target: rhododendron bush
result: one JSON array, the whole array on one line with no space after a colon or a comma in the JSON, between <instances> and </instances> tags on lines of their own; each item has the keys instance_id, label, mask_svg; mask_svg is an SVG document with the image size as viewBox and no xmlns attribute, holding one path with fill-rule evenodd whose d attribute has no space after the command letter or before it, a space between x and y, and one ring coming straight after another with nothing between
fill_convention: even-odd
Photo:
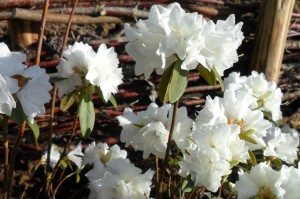
<instances>
[{"instance_id":1,"label":"rhododendron bush","mask_svg":"<svg viewBox=\"0 0 300 199\"><path fill-rule=\"evenodd\" d=\"M125 25L125 35L128 40L126 51L135 61L135 75L144 75L147 80L154 71L161 76L158 91L162 105L152 102L145 111L135 112L127 106L122 115L115 117L121 127L120 141L135 151L141 151L143 159L156 162L156 168L138 168L127 156L127 151L117 145L110 146L105 143L92 142L83 150L80 142L72 151L62 152L56 144L51 145L50 155L46 153L42 156L40 164L46 166L48 160L54 173L47 176L49 184L57 169L70 167L74 170L67 178L75 174L80 181L80 172L85 170L90 192L89 198L122 199L160 198L171 197L166 171L175 172L180 182L172 193L181 198L193 198L197 190L201 197L217 198L228 197L244 199L253 198L300 198L300 173L298 163L299 134L296 130L282 124L282 114L280 109L282 93L275 83L266 80L264 74L254 71L248 76L242 76L237 72L230 73L228 77L223 77L224 71L237 62L239 57L237 50L243 39L242 22L236 24L234 15L230 15L226 20L208 21L198 14L185 12L177 2L164 7L159 5L152 6L147 19L138 21L135 26ZM82 137L87 138L93 133L95 118L94 106L91 97L95 94L99 95L104 103L111 103L117 106L112 94L117 93L123 77L116 52L102 43L96 52L87 44L76 42L63 51L63 57L60 61L54 83L58 88L58 96L61 100L60 109L66 112L73 104L77 104L77 116L79 120ZM5 44L0 43L0 112L3 118L11 118L19 124L26 120L38 138L38 128L34 121L35 116L45 113L44 104L50 101L49 91L53 88L45 71L38 66L26 67L23 63L25 59L25 54L10 51ZM208 96L202 109L196 113L196 119L189 118L186 107L178 107L178 102L187 87L189 70L197 70L208 83L215 85L218 81L222 88L222 95L214 97ZM49 194L54 196L61 183Z\"/></svg>"}]
</instances>

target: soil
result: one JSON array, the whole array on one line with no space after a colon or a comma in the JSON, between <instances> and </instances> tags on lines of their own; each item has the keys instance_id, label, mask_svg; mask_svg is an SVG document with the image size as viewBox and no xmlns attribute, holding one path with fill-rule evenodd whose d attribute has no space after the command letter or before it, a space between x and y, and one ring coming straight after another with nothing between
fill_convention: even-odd
<instances>
[{"instance_id":1,"label":"soil","mask_svg":"<svg viewBox=\"0 0 300 199\"><path fill-rule=\"evenodd\" d=\"M128 106L136 111L143 110L153 101L158 102L156 93L159 79L154 73L148 81L141 77L136 77L133 70L134 62L126 57L126 53L124 49L124 33L123 24L92 24L80 25L72 25L68 40L69 45L77 41L82 41L91 45L96 49L99 44L103 42L110 46L114 46L121 59L120 67L121 65L124 75L124 83L119 86L119 93L115 96L118 103L118 108L114 108L109 104L104 104L97 98L94 99L96 114L96 122L94 131L90 139L82 140L79 129L76 131L76 135L72 141L72 148L81 140L84 147L93 140L97 142L106 142L111 145L117 143L124 149L124 144L119 142L120 128L115 118L118 115L122 114L124 107ZM40 159L46 148L47 133L49 126L49 118L50 104L46 104L47 115L35 119L41 128L41 134L39 138L39 149L35 148L33 138L31 132L27 129L18 152L17 162L15 168L14 178L12 192L12 198L19 198L22 193L26 193L25 198L44 198L46 197L40 189L45 181L44 168L40 166L32 176L32 171L38 164ZM282 89L284 96L282 107L284 122L296 129L300 130L300 67L299 56L283 63L278 86ZM56 72L55 66L57 65L60 55L66 25L62 24L50 24L46 24L41 62L45 64L44 67L49 75ZM196 111L199 111L204 104L206 95L210 95L215 96L220 94L218 87L207 87L203 79L198 75L197 71L191 71L188 87L192 90L184 94L180 104L187 107L190 117L194 118ZM241 20L245 23L243 29L245 36L244 44L239 48L240 54L244 55L238 63L232 68L226 72L225 76L232 71L238 71L245 75L249 74L251 70L248 68L250 56L258 10L258 8L249 12L238 15L236 20ZM55 113L54 124L54 133L52 138L54 143L62 147L66 144L71 132L74 117L75 107L68 113L58 111ZM87 180L84 175L86 171L84 171L80 174L81 179L80 183L76 183L75 177L67 180L58 192L57 198L87 198L89 193L87 186ZM153 161L147 161L142 159L142 154L128 148L129 159L142 169L153 168ZM33 65L36 53L36 42L29 46L21 47L20 45L10 46L10 48L24 52L27 56L27 65ZM0 21L0 41L11 45L14 38L10 38L7 22L6 20ZM15 140L17 133L17 126L12 121L9 126L10 132L10 141ZM2 166L3 160L3 149L1 146L0 151L0 161ZM123 20L130 23L134 23L134 18L123 18ZM0 175L0 191L3 185L3 175ZM59 98L56 102L56 107L59 107ZM285 54L293 53L293 51L286 51ZM1 132L0 136L1 142L3 138ZM193 92L192 88L198 88ZM71 172L68 169L65 173Z\"/></svg>"}]
</instances>

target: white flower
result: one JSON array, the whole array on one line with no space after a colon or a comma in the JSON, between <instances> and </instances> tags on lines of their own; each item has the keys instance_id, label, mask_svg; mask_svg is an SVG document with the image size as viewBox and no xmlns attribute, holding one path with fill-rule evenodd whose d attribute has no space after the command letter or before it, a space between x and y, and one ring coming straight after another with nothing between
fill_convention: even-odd
<instances>
[{"instance_id":1,"label":"white flower","mask_svg":"<svg viewBox=\"0 0 300 199\"><path fill-rule=\"evenodd\" d=\"M285 161L290 164L293 164L297 157L299 142L299 136L298 132L294 129L292 129L287 126L285 126L285 127L281 129L277 127L272 127L268 129L268 133L266 137L264 138L267 145L265 150L264 153L265 156L274 156L279 158L284 161Z\"/></svg>"},{"instance_id":2,"label":"white flower","mask_svg":"<svg viewBox=\"0 0 300 199\"><path fill-rule=\"evenodd\" d=\"M241 162L245 163L247 159L249 159L248 151L248 147L246 146L245 141L240 139L239 136L240 130L239 126L235 124L229 125L225 123L221 123L213 126L207 126L209 125L197 127L193 135L194 140L196 141L200 150L204 150L208 148L213 148L211 149L216 150L220 157L220 158L229 162Z\"/></svg>"},{"instance_id":3,"label":"white flower","mask_svg":"<svg viewBox=\"0 0 300 199\"><path fill-rule=\"evenodd\" d=\"M298 163L298 169L292 166L290 167L283 165L280 171L280 172L284 179L281 185L281 186L285 191L284 199L291 199L300 198L300 188L299 190L300 184L300 172L299 168L300 168Z\"/></svg>"},{"instance_id":4,"label":"white flower","mask_svg":"<svg viewBox=\"0 0 300 199\"><path fill-rule=\"evenodd\" d=\"M19 89L17 80L4 76L3 77L0 73L0 112L1 114L5 114L8 116L10 116L13 108L16 108L16 103L12 95L12 94L17 92L18 90Z\"/></svg>"},{"instance_id":5,"label":"white flower","mask_svg":"<svg viewBox=\"0 0 300 199\"><path fill-rule=\"evenodd\" d=\"M78 168L81 168L82 164L82 158L84 154L82 152L82 145L80 142L74 149L67 154L68 159L74 163Z\"/></svg>"},{"instance_id":6,"label":"white flower","mask_svg":"<svg viewBox=\"0 0 300 199\"><path fill-rule=\"evenodd\" d=\"M57 66L58 74L59 77L66 78L70 77L73 73L84 74L86 73L90 65L93 61L93 57L97 54L93 51L92 47L87 44L85 44L81 42L75 42L73 46L69 45L67 49L63 51L63 57L66 59L61 59L59 65Z\"/></svg>"},{"instance_id":7,"label":"white flower","mask_svg":"<svg viewBox=\"0 0 300 199\"><path fill-rule=\"evenodd\" d=\"M114 52L114 48L107 48L105 44L101 44L98 49L97 54L93 51L92 47L86 44L75 42L74 46L69 46L67 50L65 50L63 54L66 59L61 59L60 63L57 67L58 73L58 77L63 78L68 78L56 83L58 86L58 96L60 97L73 91L76 87L81 85L84 79L88 80L93 85L98 86L101 90L105 101L108 101L112 93L116 93L118 90L118 85L122 83L122 71L118 66L119 62L117 58L117 54Z\"/></svg>"},{"instance_id":8,"label":"white flower","mask_svg":"<svg viewBox=\"0 0 300 199\"><path fill-rule=\"evenodd\" d=\"M266 112L270 112L272 115L272 119L275 121L282 118L282 114L280 110L281 100L283 95L281 91L274 82L270 82L266 80L263 73L259 74L255 71L252 71L251 75L247 77L241 76L237 73L231 73L228 77L224 79L225 88L232 90L237 90L250 93L254 101L253 101L251 105L251 109L259 109Z\"/></svg>"},{"instance_id":9,"label":"white flower","mask_svg":"<svg viewBox=\"0 0 300 199\"><path fill-rule=\"evenodd\" d=\"M224 80L223 81L225 90L230 89L235 90L244 89L241 87L245 84L247 77L245 76L240 76L240 73L235 72L231 72L228 76L229 77L224 78Z\"/></svg>"},{"instance_id":10,"label":"white flower","mask_svg":"<svg viewBox=\"0 0 300 199\"><path fill-rule=\"evenodd\" d=\"M235 15L231 15L224 21L220 20L219 19L215 25L212 21L208 22L203 29L203 33L202 34L205 39L204 42L204 47L199 54L200 54L201 58L197 58L202 65L210 70L214 67L219 75L223 77L223 71L231 67L234 63L238 61L237 49L242 42L244 37L242 31L241 33L241 28L243 23L241 22L235 25Z\"/></svg>"},{"instance_id":11,"label":"white flower","mask_svg":"<svg viewBox=\"0 0 300 199\"><path fill-rule=\"evenodd\" d=\"M0 74L3 75L10 77L16 74L19 74L27 67L22 63L26 61L26 57L25 54L16 52L11 52L5 43L1 42L0 45Z\"/></svg>"},{"instance_id":12,"label":"white flower","mask_svg":"<svg viewBox=\"0 0 300 199\"><path fill-rule=\"evenodd\" d=\"M125 150L119 149L121 148L117 145L114 145L110 147L105 143L99 142L96 146L95 142L92 142L85 150L84 156L83 159L84 164L92 164L95 160L99 160L104 164L113 159L117 159L121 158L122 159L126 159L127 155L127 153Z\"/></svg>"},{"instance_id":13,"label":"white flower","mask_svg":"<svg viewBox=\"0 0 300 199\"><path fill-rule=\"evenodd\" d=\"M211 70L213 66L221 76L224 70L230 67L236 62L238 58L236 50L244 37L241 31L242 22L236 25L234 15L229 16L226 21L218 21L216 25L212 21L206 22L201 15L194 13L187 13L182 9L178 3L172 3L166 7L155 5L151 7L149 14L149 18L145 20L141 20L136 24L137 28L131 28L126 23L125 28L125 34L129 41L126 46L126 50L131 57L136 61L135 71L136 75L145 74L145 78L149 78L154 69L156 69L157 74L161 74L171 63L175 61L175 56L183 61L181 67L182 69L187 70L195 69L199 63Z\"/></svg>"},{"instance_id":14,"label":"white flower","mask_svg":"<svg viewBox=\"0 0 300 199\"><path fill-rule=\"evenodd\" d=\"M58 161L59 161L61 154L59 150L59 147L57 145L53 144L51 145L50 154L50 167L53 168L54 168ZM47 151L42 157L43 164L44 163L46 163L47 157Z\"/></svg>"},{"instance_id":15,"label":"white flower","mask_svg":"<svg viewBox=\"0 0 300 199\"><path fill-rule=\"evenodd\" d=\"M96 180L103 177L104 174L106 170L105 167L106 167L108 162L115 159L126 159L127 155L127 153L125 150L121 150L119 146L117 145L113 145L113 146L109 148L109 146L105 143L103 143L99 142L96 146L95 142L92 142L86 149L83 158L83 165L89 164L93 164L94 167L85 175L91 180Z\"/></svg>"},{"instance_id":16,"label":"white flower","mask_svg":"<svg viewBox=\"0 0 300 199\"><path fill-rule=\"evenodd\" d=\"M154 174L154 172L150 170L143 174L141 174L141 169L137 168L131 163L123 159L114 159L107 163L106 171L103 176L103 177L96 180L92 180L89 186L91 193L89 198L104 199L110 199L114 198L119 199L131 199L148 198L150 193L151 180Z\"/></svg>"},{"instance_id":17,"label":"white flower","mask_svg":"<svg viewBox=\"0 0 300 199\"><path fill-rule=\"evenodd\" d=\"M25 114L29 117L31 123L33 123L34 119L37 115L44 114L45 111L44 104L50 101L51 97L49 93L49 92L52 88L51 84L48 82L49 78L45 71L45 69L42 69L38 66L32 66L23 71L22 76L26 78L28 78L28 82L23 86L17 94L18 99L19 99L22 106Z\"/></svg>"},{"instance_id":18,"label":"white flower","mask_svg":"<svg viewBox=\"0 0 300 199\"><path fill-rule=\"evenodd\" d=\"M229 89L230 90L225 90L223 98L216 97L213 101L210 97L207 97L207 101L204 108L200 111L198 113L196 120L196 126L209 125L214 125L219 123L238 124L241 130L241 133L245 132L249 130L254 130L254 132L248 136L255 140L257 144L253 144L249 142L246 142L251 150L262 149L265 145L263 138L267 133L266 129L270 127L271 123L264 119L263 113L259 110L251 110L249 106L253 103L251 95L246 92L238 90L236 91Z\"/></svg>"},{"instance_id":19,"label":"white flower","mask_svg":"<svg viewBox=\"0 0 300 199\"><path fill-rule=\"evenodd\" d=\"M17 94L18 99L19 99L22 106L25 114L29 117L31 122L33 122L34 117L45 112L44 105L45 103L49 102L51 98L49 92L52 88L51 84L48 82L49 78L46 73L44 69L42 69L38 66L32 66L23 71L22 75L23 77L28 78L28 82L23 86Z\"/></svg>"},{"instance_id":20,"label":"white flower","mask_svg":"<svg viewBox=\"0 0 300 199\"><path fill-rule=\"evenodd\" d=\"M220 186L222 177L229 173L230 169L230 165L228 161L221 159L219 153L211 148L206 148L208 149L189 151L191 155L185 155L183 161L179 162L181 168L178 174L185 178L187 175L191 175L192 180L194 181L196 186L200 186L202 185L206 187L209 191L216 192Z\"/></svg>"},{"instance_id":21,"label":"white flower","mask_svg":"<svg viewBox=\"0 0 300 199\"><path fill-rule=\"evenodd\" d=\"M117 117L120 124L123 128L121 134L121 141L124 142L126 147L132 145L136 150L140 150L144 151L143 156L145 158L147 158L151 152L161 158L164 158L166 148L170 129L171 125L172 115L172 107L170 104L166 104L159 108L155 103L151 103L146 111L142 111L134 114L130 108L126 108L123 115ZM187 146L189 142L186 138L190 136L192 132L191 129L193 124L192 120L188 118L186 108L181 108L177 111L180 116L176 121L174 128L174 140L178 146L183 148Z\"/></svg>"},{"instance_id":22,"label":"white flower","mask_svg":"<svg viewBox=\"0 0 300 199\"><path fill-rule=\"evenodd\" d=\"M86 79L90 81L90 83L94 85L99 86L102 92L104 100L108 101L111 96L111 93L117 93L118 89L118 85L122 83L122 77L123 79L122 71L118 66L119 62L117 56L117 55L114 50L114 48L110 48L108 49L105 44L101 44L99 48L98 49L97 53L94 58L93 56L93 61L90 65L88 71L86 75Z\"/></svg>"},{"instance_id":23,"label":"white flower","mask_svg":"<svg viewBox=\"0 0 300 199\"><path fill-rule=\"evenodd\" d=\"M239 179L236 183L235 188L238 192L238 199L248 199L251 197L257 196L259 198L267 198L265 197L282 199L284 194L285 194L285 190L281 186L282 181L283 183L283 178L278 171L274 170L265 163L260 163L252 168L249 174L245 173L241 170L239 173Z\"/></svg>"}]
</instances>

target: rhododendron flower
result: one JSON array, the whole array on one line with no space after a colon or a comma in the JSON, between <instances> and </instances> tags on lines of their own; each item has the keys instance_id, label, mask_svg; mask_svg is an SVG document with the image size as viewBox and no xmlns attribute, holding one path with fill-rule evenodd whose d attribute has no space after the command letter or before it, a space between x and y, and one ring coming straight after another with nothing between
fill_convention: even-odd
<instances>
[{"instance_id":1,"label":"rhododendron flower","mask_svg":"<svg viewBox=\"0 0 300 199\"><path fill-rule=\"evenodd\" d=\"M123 78L121 69L118 66L119 62L117 58L117 54L114 52L114 48L107 48L105 44L101 44L98 49L97 53L93 51L92 47L87 44L80 43L76 42L73 46L69 46L67 50L65 50L63 54L66 59L61 59L60 63L57 67L58 73L58 77L67 78L57 83L58 87L58 96L61 97L65 94L72 92L76 87L82 85L82 79L86 79L93 85L98 86L101 90L105 101L108 101L111 96L111 93L116 93L118 90L118 85L122 83L122 78Z\"/></svg>"},{"instance_id":2,"label":"rhododendron flower","mask_svg":"<svg viewBox=\"0 0 300 199\"><path fill-rule=\"evenodd\" d=\"M71 161L79 168L81 168L82 158L83 154L81 150L82 150L82 146L80 142L75 148L68 153L66 157ZM58 146L54 144L51 145L50 156L50 165L53 169L59 160L61 156L61 153ZM43 164L44 163L46 163L47 157L47 151L42 157Z\"/></svg>"},{"instance_id":3,"label":"rhododendron flower","mask_svg":"<svg viewBox=\"0 0 300 199\"><path fill-rule=\"evenodd\" d=\"M284 199L291 199L300 198L300 188L299 190L300 184L300 166L298 163L298 168L292 167L294 166L289 167L285 165L283 165L280 171L281 175L283 178L284 179L281 185L281 186L285 191Z\"/></svg>"},{"instance_id":4,"label":"rhododendron flower","mask_svg":"<svg viewBox=\"0 0 300 199\"><path fill-rule=\"evenodd\" d=\"M259 109L266 112L270 112L272 115L272 119L275 121L282 118L282 114L280 110L281 100L283 94L279 88L278 89L274 82L270 82L266 80L263 73L259 74L255 71L252 71L251 75L247 77L243 76L240 76L240 74L235 72L231 73L228 77L224 79L224 85L226 89L238 90L250 93L254 101L251 106L251 109Z\"/></svg>"},{"instance_id":5,"label":"rhododendron flower","mask_svg":"<svg viewBox=\"0 0 300 199\"><path fill-rule=\"evenodd\" d=\"M200 34L204 37L204 48L199 52L199 56L198 61L205 67L210 70L214 67L219 75L222 76L225 69L231 68L233 64L238 61L237 49L241 44L244 37L241 28L243 24L242 22L235 24L235 17L232 13L225 21L219 19L215 25L212 20L208 22L203 29L203 33Z\"/></svg>"},{"instance_id":6,"label":"rhododendron flower","mask_svg":"<svg viewBox=\"0 0 300 199\"><path fill-rule=\"evenodd\" d=\"M33 123L34 119L37 115L44 114L45 112L44 104L50 101L51 97L49 93L49 92L52 88L51 84L48 82L49 78L47 74L46 73L45 69L42 69L38 66L32 66L23 71L21 75L28 80L27 81L26 83L25 83L17 94L18 99L19 99L22 106L25 114L29 117L31 123Z\"/></svg>"},{"instance_id":7,"label":"rhododendron flower","mask_svg":"<svg viewBox=\"0 0 300 199\"><path fill-rule=\"evenodd\" d=\"M264 151L264 155L267 156L274 156L279 158L284 161L292 165L297 158L297 154L299 150L298 148L299 144L299 133L294 129L292 129L287 126L285 126L285 127L281 129L277 127L272 127L268 129L268 132L266 137L264 138L267 146L266 147Z\"/></svg>"},{"instance_id":8,"label":"rhododendron flower","mask_svg":"<svg viewBox=\"0 0 300 199\"><path fill-rule=\"evenodd\" d=\"M240 128L237 124L233 124L229 125L225 123L222 123L211 126L203 126L197 127L193 135L193 138L196 142L199 148L203 150L209 148L211 148L219 153L219 157L230 162L241 162L246 163L246 160L249 159L248 151L248 147L246 146L245 141L239 138Z\"/></svg>"},{"instance_id":9,"label":"rhododendron flower","mask_svg":"<svg viewBox=\"0 0 300 199\"><path fill-rule=\"evenodd\" d=\"M10 77L16 74L19 74L27 67L22 63L26 61L26 55L22 53L15 52L11 52L5 43L1 42L0 43L0 74L6 76Z\"/></svg>"},{"instance_id":10,"label":"rhododendron flower","mask_svg":"<svg viewBox=\"0 0 300 199\"><path fill-rule=\"evenodd\" d=\"M0 73L0 112L1 114L5 114L8 116L10 116L13 108L16 108L16 103L12 95L12 94L17 92L19 89L17 80L4 76L3 77Z\"/></svg>"},{"instance_id":11,"label":"rhododendron flower","mask_svg":"<svg viewBox=\"0 0 300 199\"><path fill-rule=\"evenodd\" d=\"M211 148L207 148L205 149L201 149L197 150L189 151L190 155L184 155L184 160L179 162L180 168L179 174L183 177L188 177L186 176L191 175L191 179L194 181L196 186L205 186L209 191L216 192L220 186L222 177L230 172L230 166L229 162L221 158L219 153L215 150Z\"/></svg>"},{"instance_id":12,"label":"rhododendron flower","mask_svg":"<svg viewBox=\"0 0 300 199\"><path fill-rule=\"evenodd\" d=\"M89 183L89 188L91 192L89 198L94 199L107 199L112 198L121 199L128 198L132 199L149 198L151 188L150 187L152 183L151 180L154 174L154 171L149 170L143 174L141 174L141 169L137 168L131 163L122 159L115 159L108 162L106 166L106 171L101 179L94 180Z\"/></svg>"},{"instance_id":13,"label":"rhododendron flower","mask_svg":"<svg viewBox=\"0 0 300 199\"><path fill-rule=\"evenodd\" d=\"M82 152L82 145L80 142L74 149L67 154L68 159L74 163L78 168L81 168L82 164L82 158L84 154Z\"/></svg>"},{"instance_id":14,"label":"rhododendron flower","mask_svg":"<svg viewBox=\"0 0 300 199\"><path fill-rule=\"evenodd\" d=\"M198 113L196 120L196 126L207 125L214 125L219 123L238 124L240 127L241 133L245 132L249 130L254 130L254 132L248 136L256 141L256 145L246 141L251 150L262 149L265 145L263 137L266 136L267 130L271 125L270 121L265 120L262 112L258 110L251 110L250 106L253 102L250 94L246 92L242 91L235 91L228 89L230 90L225 90L223 98L216 97L213 101L210 97L207 97L207 101L204 108L200 111Z\"/></svg>"},{"instance_id":15,"label":"rhododendron flower","mask_svg":"<svg viewBox=\"0 0 300 199\"><path fill-rule=\"evenodd\" d=\"M123 115L117 117L118 120L123 129L121 133L121 141L125 142L126 146L132 145L136 150L142 150L144 159L148 157L151 152L161 158L164 158L166 148L170 129L171 125L172 115L172 107L170 104L166 104L159 108L155 103L151 103L146 111L142 111L134 114L130 108L126 108ZM183 140L183 139L191 135L192 120L188 118L186 108L180 108L176 114L181 115L175 122L174 131L174 139L178 146L179 147L183 147L189 144Z\"/></svg>"},{"instance_id":16,"label":"rhododendron flower","mask_svg":"<svg viewBox=\"0 0 300 199\"><path fill-rule=\"evenodd\" d=\"M127 153L125 150L121 150L119 146L118 145L114 145L111 147L110 147L105 143L100 142L97 144L94 142L92 142L85 150L83 158L83 164L92 164L96 161L100 160L102 164L107 164L105 163L112 159L117 159L119 158L126 159L127 155Z\"/></svg>"},{"instance_id":17,"label":"rhododendron flower","mask_svg":"<svg viewBox=\"0 0 300 199\"><path fill-rule=\"evenodd\" d=\"M210 70L214 67L221 76L224 70L230 67L236 62L238 58L236 50L244 37L241 31L242 23L235 25L235 19L234 15L229 16L226 21L218 21L215 25L212 21L206 22L201 15L194 13L187 13L182 9L178 3L172 3L166 7L155 5L151 7L149 14L149 18L145 20L141 20L136 24L137 28L132 28L126 24L125 27L125 34L129 41L126 46L126 50L131 57L136 61L135 71L136 75L144 74L147 79L155 69L159 75L177 58L183 61L181 67L182 69L187 70L195 69L200 64Z\"/></svg>"},{"instance_id":18,"label":"rhododendron flower","mask_svg":"<svg viewBox=\"0 0 300 199\"><path fill-rule=\"evenodd\" d=\"M236 183L235 188L237 190L239 199L248 199L257 196L257 198L275 198L282 199L284 198L285 190L281 186L284 179L280 172L274 170L265 163L260 163L251 169L250 173L246 173L240 170L239 175L239 179Z\"/></svg>"},{"instance_id":19,"label":"rhododendron flower","mask_svg":"<svg viewBox=\"0 0 300 199\"><path fill-rule=\"evenodd\" d=\"M54 168L58 161L59 161L61 154L57 145L53 144L51 145L50 154L50 167L53 168ZM42 157L42 161L45 165L48 156L46 151Z\"/></svg>"}]
</instances>

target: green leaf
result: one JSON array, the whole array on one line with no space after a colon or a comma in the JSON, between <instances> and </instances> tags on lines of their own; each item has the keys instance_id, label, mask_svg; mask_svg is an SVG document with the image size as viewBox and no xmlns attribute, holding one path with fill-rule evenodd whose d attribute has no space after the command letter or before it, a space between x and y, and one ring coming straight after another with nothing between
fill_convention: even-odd
<instances>
[{"instance_id":1,"label":"green leaf","mask_svg":"<svg viewBox=\"0 0 300 199\"><path fill-rule=\"evenodd\" d=\"M209 71L208 69L203 66L199 66L198 69L198 70L201 75L209 85L216 85L217 80L216 77L216 76L213 70Z\"/></svg>"},{"instance_id":2,"label":"green leaf","mask_svg":"<svg viewBox=\"0 0 300 199\"><path fill-rule=\"evenodd\" d=\"M57 77L53 77L49 79L49 83L54 83L62 81L67 79L69 78L61 78Z\"/></svg>"},{"instance_id":3,"label":"green leaf","mask_svg":"<svg viewBox=\"0 0 300 199\"><path fill-rule=\"evenodd\" d=\"M16 123L20 125L26 120L26 116L24 112L21 104L19 103L21 102L17 102L16 107L17 108L12 109L11 117Z\"/></svg>"},{"instance_id":4,"label":"green leaf","mask_svg":"<svg viewBox=\"0 0 300 199\"><path fill-rule=\"evenodd\" d=\"M67 168L68 165L66 161L62 159L60 162L60 164L63 168Z\"/></svg>"},{"instance_id":5,"label":"green leaf","mask_svg":"<svg viewBox=\"0 0 300 199\"><path fill-rule=\"evenodd\" d=\"M169 93L170 103L173 103L179 100L179 99L183 94L187 86L188 82L188 70L185 70L181 69L182 60L177 60L175 64L170 83L169 89Z\"/></svg>"},{"instance_id":6,"label":"green leaf","mask_svg":"<svg viewBox=\"0 0 300 199\"><path fill-rule=\"evenodd\" d=\"M79 108L79 115L81 132L82 136L86 138L89 137L92 132L94 126L95 120L95 115L94 106L90 96L88 93L85 93L80 103Z\"/></svg>"},{"instance_id":7,"label":"green leaf","mask_svg":"<svg viewBox=\"0 0 300 199\"><path fill-rule=\"evenodd\" d=\"M239 134L240 139L247 141L253 144L257 144L257 143L253 138L249 137L249 135L242 133Z\"/></svg>"},{"instance_id":8,"label":"green leaf","mask_svg":"<svg viewBox=\"0 0 300 199\"><path fill-rule=\"evenodd\" d=\"M176 62L174 62L167 68L166 69L163 73L160 80L159 85L159 98L162 103L167 103L169 100L169 87L172 75L173 70Z\"/></svg>"},{"instance_id":9,"label":"green leaf","mask_svg":"<svg viewBox=\"0 0 300 199\"><path fill-rule=\"evenodd\" d=\"M31 129L33 133L36 146L38 146L38 139L40 132L39 126L34 122L35 123L31 123L28 116L27 118L26 116L26 120L28 125Z\"/></svg>"},{"instance_id":10,"label":"green leaf","mask_svg":"<svg viewBox=\"0 0 300 199\"><path fill-rule=\"evenodd\" d=\"M250 162L253 166L257 165L256 157L255 156L252 151L249 150L248 152L250 157Z\"/></svg>"},{"instance_id":11,"label":"green leaf","mask_svg":"<svg viewBox=\"0 0 300 199\"><path fill-rule=\"evenodd\" d=\"M224 93L224 85L223 81L221 77L217 72L215 68L213 66L212 71L215 73L216 77L216 78L220 85L222 93L223 91Z\"/></svg>"},{"instance_id":12,"label":"green leaf","mask_svg":"<svg viewBox=\"0 0 300 199\"><path fill-rule=\"evenodd\" d=\"M76 183L79 183L80 181L80 176L78 172L76 175Z\"/></svg>"},{"instance_id":13,"label":"green leaf","mask_svg":"<svg viewBox=\"0 0 300 199\"><path fill-rule=\"evenodd\" d=\"M242 134L249 136L254 134L257 132L253 129L248 129L248 130L243 132Z\"/></svg>"},{"instance_id":14,"label":"green leaf","mask_svg":"<svg viewBox=\"0 0 300 199\"><path fill-rule=\"evenodd\" d=\"M64 112L68 110L76 101L76 93L74 92L72 92L62 98L60 104L60 109Z\"/></svg>"},{"instance_id":15,"label":"green leaf","mask_svg":"<svg viewBox=\"0 0 300 199\"><path fill-rule=\"evenodd\" d=\"M273 159L272 161L276 166L279 170L280 170L283 164L281 160L277 158Z\"/></svg>"},{"instance_id":16,"label":"green leaf","mask_svg":"<svg viewBox=\"0 0 300 199\"><path fill-rule=\"evenodd\" d=\"M190 174L183 182L181 188L182 191L187 192L191 192L193 190L194 186L194 182L192 180Z\"/></svg>"},{"instance_id":17,"label":"green leaf","mask_svg":"<svg viewBox=\"0 0 300 199\"><path fill-rule=\"evenodd\" d=\"M112 94L109 100L115 109L117 107L117 103L113 95Z\"/></svg>"}]
</instances>

